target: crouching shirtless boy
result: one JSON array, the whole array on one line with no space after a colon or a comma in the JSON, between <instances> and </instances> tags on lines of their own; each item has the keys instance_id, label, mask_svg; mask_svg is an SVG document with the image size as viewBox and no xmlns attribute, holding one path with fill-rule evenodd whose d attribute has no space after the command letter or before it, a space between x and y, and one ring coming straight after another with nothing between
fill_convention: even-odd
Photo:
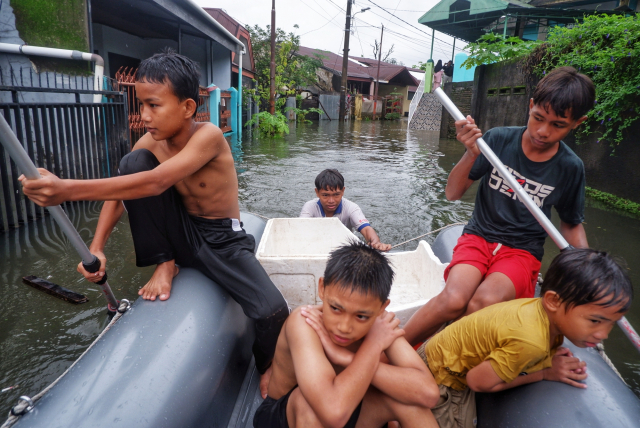
<instances>
[{"instance_id":1,"label":"crouching shirtless boy","mask_svg":"<svg viewBox=\"0 0 640 428\"><path fill-rule=\"evenodd\" d=\"M418 427L437 427L437 423L429 409L437 403L439 396L438 388L429 370L404 338L397 319L385 310L389 302L388 297L394 273L384 255L362 243L352 243L331 252L323 277L319 280L318 293L323 302L321 307L300 307L293 311L285 323L278 339L267 397L254 416L254 428L322 427L379 427L390 421L399 421L403 428ZM389 364L381 362L383 352Z\"/></svg>"},{"instance_id":2,"label":"crouching shirtless boy","mask_svg":"<svg viewBox=\"0 0 640 428\"><path fill-rule=\"evenodd\" d=\"M153 276L138 293L146 300L167 300L170 295L173 277L178 273L177 265L195 267L227 290L242 307L245 314L256 321L256 338L253 349L258 371L264 374L270 366L280 329L289 312L285 300L254 256L255 239L245 232L239 219L238 184L232 152L220 129L211 123L197 123L195 118L199 94L199 72L195 62L170 50L142 61L135 75L136 101L140 103L140 116L148 132L135 144L134 150L121 159L118 177L94 180L62 180L41 168L42 179L32 180L21 177L24 193L41 206L57 205L64 201L87 200L105 201L90 249L101 261L99 273L88 273L79 263L77 270L92 282L104 281L106 258L103 251L110 234L127 207L138 267L157 265ZM261 386L266 391L266 375Z\"/></svg>"}]
</instances>

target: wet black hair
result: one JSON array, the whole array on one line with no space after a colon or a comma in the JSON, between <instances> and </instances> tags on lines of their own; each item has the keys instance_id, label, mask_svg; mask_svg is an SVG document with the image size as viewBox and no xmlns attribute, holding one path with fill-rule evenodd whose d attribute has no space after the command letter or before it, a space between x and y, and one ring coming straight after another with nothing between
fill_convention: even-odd
<instances>
[{"instance_id":1,"label":"wet black hair","mask_svg":"<svg viewBox=\"0 0 640 428\"><path fill-rule=\"evenodd\" d=\"M548 291L554 291L565 305L566 309L577 306L593 303L606 307L621 305L619 313L623 313L629 310L633 297L633 288L629 277L625 269L610 256L606 252L602 252L591 249L570 249L562 252L553 260L548 270L541 288L541 297Z\"/></svg>"},{"instance_id":2,"label":"wet black hair","mask_svg":"<svg viewBox=\"0 0 640 428\"><path fill-rule=\"evenodd\" d=\"M316 177L315 182L315 186L317 190L340 190L344 189L344 179L340 172L336 169L325 169Z\"/></svg>"},{"instance_id":3,"label":"wet black hair","mask_svg":"<svg viewBox=\"0 0 640 428\"><path fill-rule=\"evenodd\" d=\"M324 287L336 285L352 292L356 291L367 295L371 293L380 299L383 303L387 301L393 280L394 274L389 261L385 255L361 241L353 241L331 252L324 273Z\"/></svg>"},{"instance_id":4,"label":"wet black hair","mask_svg":"<svg viewBox=\"0 0 640 428\"><path fill-rule=\"evenodd\" d=\"M168 48L141 62L135 74L135 81L143 81L151 83L169 83L173 92L181 102L187 99L193 99L197 105L199 97L199 83L200 73L198 64L192 60Z\"/></svg>"},{"instance_id":5,"label":"wet black hair","mask_svg":"<svg viewBox=\"0 0 640 428\"><path fill-rule=\"evenodd\" d=\"M538 84L533 94L533 100L534 104L541 106L548 112L551 107L556 115L566 118L569 110L573 120L577 120L584 116L587 112L593 108L595 100L595 87L591 79L587 76L578 72L572 67L560 67L547 74Z\"/></svg>"}]
</instances>

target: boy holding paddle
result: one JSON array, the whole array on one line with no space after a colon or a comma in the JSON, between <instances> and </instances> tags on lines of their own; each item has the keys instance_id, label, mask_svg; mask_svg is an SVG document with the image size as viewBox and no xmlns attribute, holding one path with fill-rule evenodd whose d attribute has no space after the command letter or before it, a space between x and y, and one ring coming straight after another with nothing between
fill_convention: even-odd
<instances>
[{"instance_id":1,"label":"boy holding paddle","mask_svg":"<svg viewBox=\"0 0 640 428\"><path fill-rule=\"evenodd\" d=\"M263 374L269 369L281 327L289 313L286 301L254 256L255 240L242 229L238 201L238 184L232 152L220 129L211 123L200 123L195 121L199 92L199 72L197 64L188 58L169 50L142 61L135 75L136 97L147 133L135 144L132 152L121 159L118 177L95 180L62 180L44 169L39 169L42 179L32 180L21 177L24 193L40 206L57 205L64 201L85 200L105 200L90 249L101 261L100 271L94 274L87 272L80 263L77 270L92 282L104 281L106 258L103 251L109 236L126 208L135 248L137 267L156 265L153 276L138 293L146 300L167 300L170 295L173 277L178 273L177 265L195 267L226 290L242 307L245 314L255 320L256 334L253 350L258 371ZM269 376L262 376L261 388L265 393Z\"/></svg>"},{"instance_id":2,"label":"boy holding paddle","mask_svg":"<svg viewBox=\"0 0 640 428\"><path fill-rule=\"evenodd\" d=\"M445 271L446 289L416 312L405 326L407 340L414 345L428 338L444 323L472 313L491 304L526 297L533 297L545 240L547 234L477 147L476 140L483 135L469 115L465 120L456 121L457 139L464 144L467 150L450 174L445 191L449 200L459 200L475 180L480 180L473 214L455 248L452 260ZM573 247L589 247L583 227L585 178L583 162L561 140L586 119L586 114L594 105L595 87L589 78L570 67L561 67L546 75L537 86L530 103L529 119L526 127L512 127L494 128L484 135L484 140L546 215L550 217L553 205L561 218L560 232Z\"/></svg>"}]
</instances>

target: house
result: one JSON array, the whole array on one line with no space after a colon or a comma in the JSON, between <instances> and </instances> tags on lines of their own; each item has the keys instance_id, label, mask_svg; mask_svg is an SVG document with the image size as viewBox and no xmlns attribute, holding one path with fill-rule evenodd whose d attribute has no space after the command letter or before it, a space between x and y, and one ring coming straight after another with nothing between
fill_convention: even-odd
<instances>
[{"instance_id":1,"label":"house","mask_svg":"<svg viewBox=\"0 0 640 428\"><path fill-rule=\"evenodd\" d=\"M251 89L255 87L255 82L256 72L250 34L248 30L223 10L219 8L204 8L204 10L225 28L230 33L243 43L245 54L243 57L242 70L242 87ZM234 50L231 55L232 79L233 82L238 82L238 54ZM246 120L250 119L251 112L257 112L257 105L253 106L250 99L243 115Z\"/></svg>"},{"instance_id":2,"label":"house","mask_svg":"<svg viewBox=\"0 0 640 428\"><path fill-rule=\"evenodd\" d=\"M410 101L409 88L419 86L419 80L411 74L411 69L405 66L397 65L384 62L380 62L378 97L384 97L392 94L397 94L403 97L403 113L408 112ZM320 59L323 65L317 70L318 82L314 88L305 88L314 93L340 93L343 56L330 52L301 46L298 52L299 54ZM377 60L355 57L349 57L349 64L347 74L347 80L348 90L353 93L362 94L369 98L373 97L378 73L378 64Z\"/></svg>"},{"instance_id":3,"label":"house","mask_svg":"<svg viewBox=\"0 0 640 428\"><path fill-rule=\"evenodd\" d=\"M640 10L640 4L635 0L598 1L590 0L442 0L420 18L418 22L438 31L468 42L473 42L486 33L492 32L514 36L527 40L545 40L550 27L568 25L581 20L585 14L608 12L615 13L634 12Z\"/></svg>"}]
</instances>

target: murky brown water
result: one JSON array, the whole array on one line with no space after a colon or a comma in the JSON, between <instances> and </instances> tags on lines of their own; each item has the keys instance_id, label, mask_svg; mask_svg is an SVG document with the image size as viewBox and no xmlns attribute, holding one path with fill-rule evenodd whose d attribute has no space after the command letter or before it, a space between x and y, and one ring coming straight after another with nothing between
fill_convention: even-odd
<instances>
[{"instance_id":1,"label":"murky brown water","mask_svg":"<svg viewBox=\"0 0 640 428\"><path fill-rule=\"evenodd\" d=\"M316 174L326 168L338 168L346 178L346 197L359 204L384 242L395 244L451 223L467 220L471 214L476 190L473 186L461 201L450 202L443 196L447 175L464 150L457 141L441 140L431 134L406 130L406 122L358 122L341 127L335 121L292 127L291 134L283 138L263 139L246 135L241 143L231 141L239 176L241 209L270 217L297 217L304 202L314 197L313 184ZM75 270L79 259L49 218L0 235L0 389L18 384L18 388L0 395L0 421L20 395L35 395L66 369L94 339L106 324L105 302L98 287L83 280ZM637 294L640 290L640 270L636 265L640 251L640 221L589 205L587 209L585 229L592 247L606 250L627 260ZM112 235L106 250L111 285L117 298L136 299L138 288L151 276L151 269L137 269L127 221L123 218ZM640 356L617 327L605 343L608 354L636 393L640 396ZM76 306L54 298L21 283L21 276L35 275L87 295L91 302ZM75 204L68 212L82 236L89 242L96 225L100 203ZM626 318L640 330L640 303L638 298ZM552 241L547 240L544 269L557 252ZM416 248L415 242L404 246L407 250Z\"/></svg>"}]
</instances>

